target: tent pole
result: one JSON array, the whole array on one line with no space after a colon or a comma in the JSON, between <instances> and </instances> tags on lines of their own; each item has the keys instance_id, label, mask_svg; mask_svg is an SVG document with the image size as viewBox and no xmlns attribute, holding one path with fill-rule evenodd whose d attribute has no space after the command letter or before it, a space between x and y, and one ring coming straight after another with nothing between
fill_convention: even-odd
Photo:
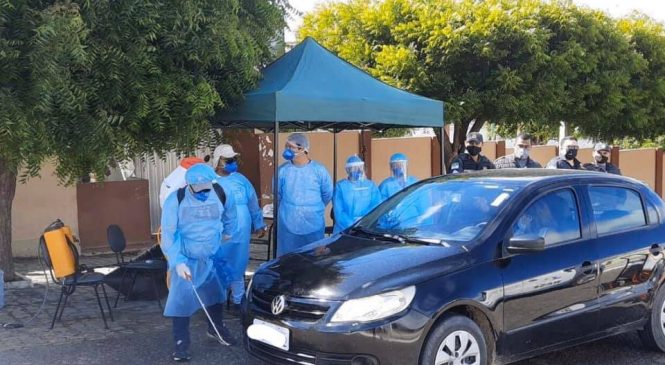
<instances>
[{"instance_id":1,"label":"tent pole","mask_svg":"<svg viewBox=\"0 0 665 365\"><path fill-rule=\"evenodd\" d=\"M446 174L445 153L445 149L444 147L445 143L444 138L445 140L445 128L446 127L442 126L440 132L441 138L440 142L441 156L441 175L445 175Z\"/></svg>"},{"instance_id":2,"label":"tent pole","mask_svg":"<svg viewBox=\"0 0 665 365\"><path fill-rule=\"evenodd\" d=\"M275 120L274 124L273 163L274 172L273 179L273 216L274 238L274 243L272 246L272 258L277 258L278 233L278 210L279 204L278 183L279 179L278 172L279 168L278 164L279 132L279 122Z\"/></svg>"},{"instance_id":3,"label":"tent pole","mask_svg":"<svg viewBox=\"0 0 665 365\"><path fill-rule=\"evenodd\" d=\"M336 184L337 180L337 133L337 128L333 128L333 184Z\"/></svg>"},{"instance_id":4,"label":"tent pole","mask_svg":"<svg viewBox=\"0 0 665 365\"><path fill-rule=\"evenodd\" d=\"M333 186L335 186L337 182L337 128L333 128ZM334 213L331 212L331 216L334 226L335 216L334 218Z\"/></svg>"}]
</instances>

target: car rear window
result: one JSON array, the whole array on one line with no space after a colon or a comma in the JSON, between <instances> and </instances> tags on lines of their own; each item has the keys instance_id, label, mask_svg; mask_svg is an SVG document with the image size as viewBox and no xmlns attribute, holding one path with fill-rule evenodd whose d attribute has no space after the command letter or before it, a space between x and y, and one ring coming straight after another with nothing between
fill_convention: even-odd
<instances>
[{"instance_id":1,"label":"car rear window","mask_svg":"<svg viewBox=\"0 0 665 365\"><path fill-rule=\"evenodd\" d=\"M597 186L589 188L589 192L598 234L607 234L626 230L646 225L646 219L640 195L636 191L629 189L617 187L600 187Z\"/></svg>"}]
</instances>

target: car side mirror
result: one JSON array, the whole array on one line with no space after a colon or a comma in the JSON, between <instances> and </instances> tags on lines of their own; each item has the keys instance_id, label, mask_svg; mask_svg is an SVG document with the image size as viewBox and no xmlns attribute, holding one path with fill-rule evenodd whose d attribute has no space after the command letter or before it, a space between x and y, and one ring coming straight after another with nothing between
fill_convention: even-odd
<instances>
[{"instance_id":1,"label":"car side mirror","mask_svg":"<svg viewBox=\"0 0 665 365\"><path fill-rule=\"evenodd\" d=\"M527 253L543 251L545 247L545 242L544 238L539 236L533 235L521 235L510 238L506 249L510 253Z\"/></svg>"}]
</instances>

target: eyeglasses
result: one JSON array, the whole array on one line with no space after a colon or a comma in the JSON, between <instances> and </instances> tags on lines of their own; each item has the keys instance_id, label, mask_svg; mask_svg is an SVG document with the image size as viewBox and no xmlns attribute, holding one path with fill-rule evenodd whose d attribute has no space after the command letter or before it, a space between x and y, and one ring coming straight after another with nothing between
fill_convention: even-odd
<instances>
[{"instance_id":1,"label":"eyeglasses","mask_svg":"<svg viewBox=\"0 0 665 365\"><path fill-rule=\"evenodd\" d=\"M287 143L285 146L285 149L289 149L293 151L297 151L297 150L301 149L301 147Z\"/></svg>"},{"instance_id":2,"label":"eyeglasses","mask_svg":"<svg viewBox=\"0 0 665 365\"><path fill-rule=\"evenodd\" d=\"M603 156L609 157L612 154L608 151L602 150L600 151L598 151L596 152Z\"/></svg>"},{"instance_id":3,"label":"eyeglasses","mask_svg":"<svg viewBox=\"0 0 665 365\"><path fill-rule=\"evenodd\" d=\"M231 164L237 161L237 159L235 158L229 158L231 159L226 159L223 161L227 164Z\"/></svg>"},{"instance_id":4,"label":"eyeglasses","mask_svg":"<svg viewBox=\"0 0 665 365\"><path fill-rule=\"evenodd\" d=\"M529 144L518 144L517 147L525 149L527 149L531 148L531 145Z\"/></svg>"}]
</instances>

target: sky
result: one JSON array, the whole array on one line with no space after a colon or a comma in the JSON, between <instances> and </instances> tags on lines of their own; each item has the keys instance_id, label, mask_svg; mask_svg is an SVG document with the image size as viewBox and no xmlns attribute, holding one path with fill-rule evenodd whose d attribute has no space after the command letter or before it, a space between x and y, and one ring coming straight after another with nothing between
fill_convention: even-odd
<instances>
[{"instance_id":1,"label":"sky","mask_svg":"<svg viewBox=\"0 0 665 365\"><path fill-rule=\"evenodd\" d=\"M599 9L607 12L613 16L619 17L627 15L636 10L643 12L655 19L665 23L665 1L661 0L573 0L574 3L592 8ZM329 2L339 2L345 0L289 0L290 4L304 14L313 10L317 4L321 4ZM286 41L291 42L295 41L295 32L303 20L299 17L288 21L290 29L286 29Z\"/></svg>"}]
</instances>

